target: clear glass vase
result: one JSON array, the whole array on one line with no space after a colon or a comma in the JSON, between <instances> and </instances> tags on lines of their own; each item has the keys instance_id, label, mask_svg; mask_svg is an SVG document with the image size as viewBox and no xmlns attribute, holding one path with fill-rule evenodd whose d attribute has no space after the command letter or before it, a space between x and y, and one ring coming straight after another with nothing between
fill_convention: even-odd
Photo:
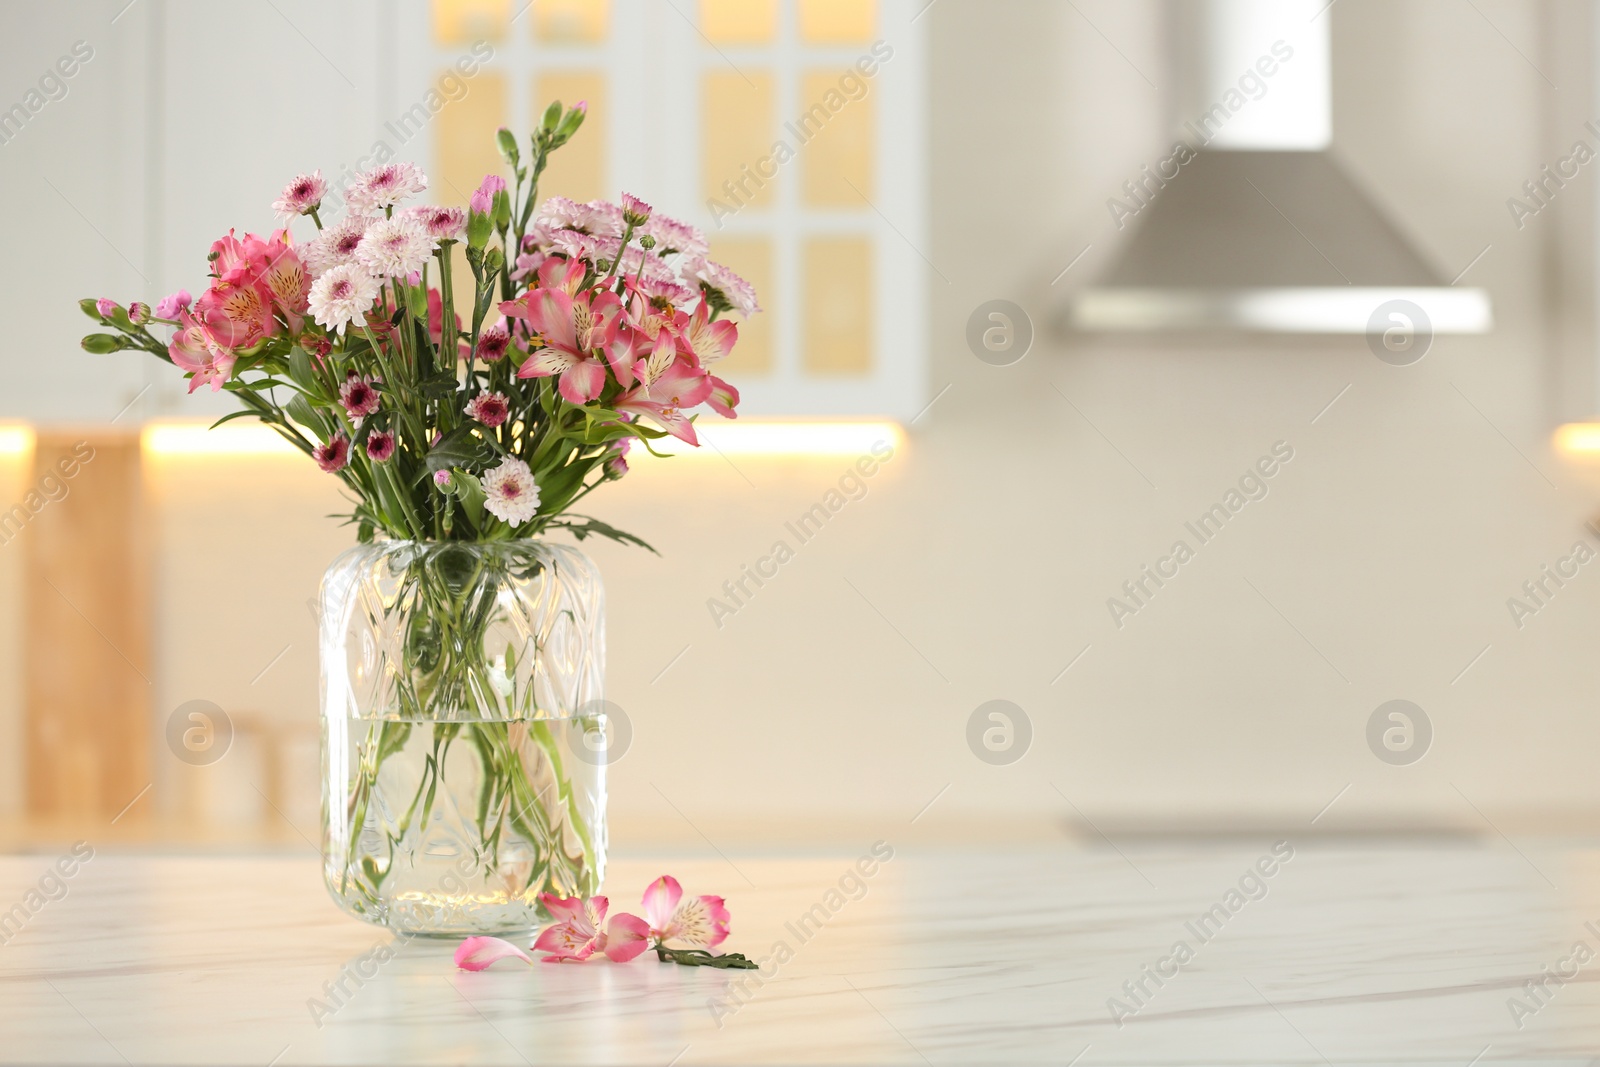
<instances>
[{"instance_id":1,"label":"clear glass vase","mask_svg":"<svg viewBox=\"0 0 1600 1067\"><path fill-rule=\"evenodd\" d=\"M540 893L589 896L601 883L606 851L604 743L603 666L603 590L595 564L575 548L533 541L487 543L386 541L360 546L339 557L325 574L321 592L324 877L335 900L351 914L406 934L446 936L524 931L550 921L537 900Z\"/></svg>"}]
</instances>

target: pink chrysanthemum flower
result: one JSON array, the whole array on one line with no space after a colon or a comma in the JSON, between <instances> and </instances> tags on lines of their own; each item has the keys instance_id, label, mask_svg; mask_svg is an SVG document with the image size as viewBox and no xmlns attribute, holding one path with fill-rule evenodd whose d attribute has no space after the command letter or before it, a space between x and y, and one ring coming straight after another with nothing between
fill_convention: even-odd
<instances>
[{"instance_id":1,"label":"pink chrysanthemum flower","mask_svg":"<svg viewBox=\"0 0 1600 1067\"><path fill-rule=\"evenodd\" d=\"M357 260L373 274L380 277L406 277L421 270L431 257L438 243L436 239L428 234L417 220L406 215L388 219L380 219L369 227L356 249Z\"/></svg>"},{"instance_id":2,"label":"pink chrysanthemum flower","mask_svg":"<svg viewBox=\"0 0 1600 1067\"><path fill-rule=\"evenodd\" d=\"M341 264L328 269L312 285L308 299L308 308L319 325L342 334L346 326L352 323L359 327L365 325L365 313L370 310L378 294L380 282L356 264Z\"/></svg>"},{"instance_id":3,"label":"pink chrysanthemum flower","mask_svg":"<svg viewBox=\"0 0 1600 1067\"><path fill-rule=\"evenodd\" d=\"M747 317L761 310L754 287L747 281L723 265L702 257L691 257L683 265L685 277L693 280L702 286L718 291L736 311Z\"/></svg>"},{"instance_id":4,"label":"pink chrysanthemum flower","mask_svg":"<svg viewBox=\"0 0 1600 1067\"><path fill-rule=\"evenodd\" d=\"M552 234L561 230L574 230L582 228L588 217L585 206L565 197L555 196L547 199L541 204L534 218L533 225L536 229Z\"/></svg>"},{"instance_id":5,"label":"pink chrysanthemum flower","mask_svg":"<svg viewBox=\"0 0 1600 1067\"><path fill-rule=\"evenodd\" d=\"M385 462L393 456L396 445L395 435L388 431L374 431L367 436L364 445L365 451L369 459L375 462Z\"/></svg>"},{"instance_id":6,"label":"pink chrysanthemum flower","mask_svg":"<svg viewBox=\"0 0 1600 1067\"><path fill-rule=\"evenodd\" d=\"M356 372L350 370L346 380L340 388L340 401L352 419L358 421L375 413L381 405L381 395L373 385L371 378L359 376Z\"/></svg>"},{"instance_id":7,"label":"pink chrysanthemum flower","mask_svg":"<svg viewBox=\"0 0 1600 1067\"><path fill-rule=\"evenodd\" d=\"M584 212L582 229L597 236L620 237L624 229L624 215L622 207L615 203L597 199L582 205Z\"/></svg>"},{"instance_id":8,"label":"pink chrysanthemum flower","mask_svg":"<svg viewBox=\"0 0 1600 1067\"><path fill-rule=\"evenodd\" d=\"M350 210L359 213L374 213L383 208L391 206L427 188L427 178L420 168L409 162L398 162L380 165L360 175L345 191Z\"/></svg>"},{"instance_id":9,"label":"pink chrysanthemum flower","mask_svg":"<svg viewBox=\"0 0 1600 1067\"><path fill-rule=\"evenodd\" d=\"M571 258L582 259L592 262L602 258L600 241L604 240L576 230L559 230L552 234L550 243L553 250Z\"/></svg>"},{"instance_id":10,"label":"pink chrysanthemum flower","mask_svg":"<svg viewBox=\"0 0 1600 1067\"><path fill-rule=\"evenodd\" d=\"M312 453L312 457L320 469L328 473L334 473L348 465L350 442L343 434L338 434L326 443L315 447Z\"/></svg>"},{"instance_id":11,"label":"pink chrysanthemum flower","mask_svg":"<svg viewBox=\"0 0 1600 1067\"><path fill-rule=\"evenodd\" d=\"M514 527L525 523L536 514L541 494L527 464L517 457L507 456L498 466L487 471L481 478L485 497L485 506L489 512Z\"/></svg>"},{"instance_id":12,"label":"pink chrysanthemum flower","mask_svg":"<svg viewBox=\"0 0 1600 1067\"><path fill-rule=\"evenodd\" d=\"M650 204L624 191L621 195L621 209L624 222L631 226L638 227L643 225L650 219L653 209Z\"/></svg>"},{"instance_id":13,"label":"pink chrysanthemum flower","mask_svg":"<svg viewBox=\"0 0 1600 1067\"><path fill-rule=\"evenodd\" d=\"M428 235L438 240L458 240L463 234L467 219L466 213L462 208L431 206L420 206L408 209L405 214L416 221Z\"/></svg>"},{"instance_id":14,"label":"pink chrysanthemum flower","mask_svg":"<svg viewBox=\"0 0 1600 1067\"><path fill-rule=\"evenodd\" d=\"M656 242L655 251L662 255L681 253L693 257L706 255L710 248L704 233L698 228L674 218L660 213L653 213L648 223L643 228L641 232L654 238Z\"/></svg>"},{"instance_id":15,"label":"pink chrysanthemum flower","mask_svg":"<svg viewBox=\"0 0 1600 1067\"><path fill-rule=\"evenodd\" d=\"M309 174L300 174L290 181L272 207L278 218L288 222L297 216L309 213L319 207L326 190L326 184L319 169Z\"/></svg>"},{"instance_id":16,"label":"pink chrysanthemum flower","mask_svg":"<svg viewBox=\"0 0 1600 1067\"><path fill-rule=\"evenodd\" d=\"M304 248L306 262L315 276L319 275L335 266L356 262L356 251L367 229L375 220L365 215L350 215L325 230Z\"/></svg>"},{"instance_id":17,"label":"pink chrysanthemum flower","mask_svg":"<svg viewBox=\"0 0 1600 1067\"><path fill-rule=\"evenodd\" d=\"M473 398L465 406L465 414L491 429L503 424L509 416L509 400L502 392L481 393Z\"/></svg>"},{"instance_id":18,"label":"pink chrysanthemum flower","mask_svg":"<svg viewBox=\"0 0 1600 1067\"><path fill-rule=\"evenodd\" d=\"M487 362L494 362L504 357L510 345L510 333L504 324L498 324L485 330L480 334L476 351L477 358Z\"/></svg>"}]
</instances>

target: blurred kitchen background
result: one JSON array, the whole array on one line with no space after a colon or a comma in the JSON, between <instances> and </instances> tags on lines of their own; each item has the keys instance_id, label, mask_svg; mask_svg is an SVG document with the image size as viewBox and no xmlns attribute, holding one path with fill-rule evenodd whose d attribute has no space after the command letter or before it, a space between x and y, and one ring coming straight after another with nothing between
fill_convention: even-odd
<instances>
[{"instance_id":1,"label":"blurred kitchen background","mask_svg":"<svg viewBox=\"0 0 1600 1067\"><path fill-rule=\"evenodd\" d=\"M611 830L618 845L799 846L886 836L942 841L1228 833L1294 826L1332 833L1538 834L1600 829L1598 613L1600 461L1596 320L1600 17L1588 0L1347 0L1258 4L1214 0L407 0L398 3L91 1L7 6L0 16L0 186L10 210L0 296L8 338L0 365L0 508L26 508L0 545L0 843L64 837L299 847L318 836L316 583L353 535L325 516L342 506L333 479L251 431L199 431L229 406L146 356L80 352L78 298L148 299L203 286L206 246L229 229L270 230L270 202L296 170L341 177L386 153L424 166L437 202L459 204L496 161L493 129L526 130L549 99L588 100L589 121L540 190L583 199L632 191L708 230L714 254L756 282L765 304L728 367L754 429L702 454L648 462L594 500L594 513L651 541L662 554L594 544L608 592L608 695L630 718L633 739L611 772ZM770 550L880 440L894 455L731 615L707 606ZM1422 288L1438 327L1409 363L1361 325L1382 301L1338 289ZM192 700L224 709L233 739L214 763L180 760L168 726ZM968 742L974 709L995 699L1020 707L1022 758L996 764ZM1204 545L1187 529L1277 449L1293 454ZM1409 700L1425 715L1409 758L1368 740L1376 708ZM1207 155L1171 163L1176 139L1220 102L1229 118ZM1238 155L1287 132L1292 151L1328 151L1308 172ZM1161 584L1144 577L1182 538L1197 551ZM43 479L84 441L95 451L71 479ZM968 341L990 327L1013 331L1000 353ZM1261 299L1212 301L1206 288L1243 287ZM1312 290L1298 311L1273 285Z\"/></svg>"}]
</instances>

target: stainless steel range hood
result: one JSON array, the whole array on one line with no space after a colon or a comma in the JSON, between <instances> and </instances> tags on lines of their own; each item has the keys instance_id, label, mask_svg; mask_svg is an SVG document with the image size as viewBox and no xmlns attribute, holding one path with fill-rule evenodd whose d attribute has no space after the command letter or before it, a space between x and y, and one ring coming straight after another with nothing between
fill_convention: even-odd
<instances>
[{"instance_id":1,"label":"stainless steel range hood","mask_svg":"<svg viewBox=\"0 0 1600 1067\"><path fill-rule=\"evenodd\" d=\"M1132 233L1105 277L1072 297L1068 320L1077 329L1097 331L1231 330L1323 334L1367 333L1390 301L1405 300L1421 309L1434 333L1485 333L1492 325L1489 297L1483 290L1453 286L1433 268L1326 150L1331 132L1327 12L1317 14L1326 0L1203 0L1175 6L1177 37L1185 54L1179 111L1188 151L1175 154L1126 185L1112 213L1128 223Z\"/></svg>"}]
</instances>

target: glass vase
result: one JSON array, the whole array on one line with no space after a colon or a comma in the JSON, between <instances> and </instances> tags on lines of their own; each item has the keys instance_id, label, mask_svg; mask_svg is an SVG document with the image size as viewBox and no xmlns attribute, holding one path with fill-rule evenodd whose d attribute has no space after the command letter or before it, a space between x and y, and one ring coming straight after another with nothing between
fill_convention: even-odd
<instances>
[{"instance_id":1,"label":"glass vase","mask_svg":"<svg viewBox=\"0 0 1600 1067\"><path fill-rule=\"evenodd\" d=\"M335 560L321 588L324 880L337 903L353 915L409 935L452 936L526 931L548 922L538 894L590 896L601 884L606 852L604 743L603 666L603 590L595 564L575 548L536 541L432 543L391 541L358 546Z\"/></svg>"}]
</instances>

